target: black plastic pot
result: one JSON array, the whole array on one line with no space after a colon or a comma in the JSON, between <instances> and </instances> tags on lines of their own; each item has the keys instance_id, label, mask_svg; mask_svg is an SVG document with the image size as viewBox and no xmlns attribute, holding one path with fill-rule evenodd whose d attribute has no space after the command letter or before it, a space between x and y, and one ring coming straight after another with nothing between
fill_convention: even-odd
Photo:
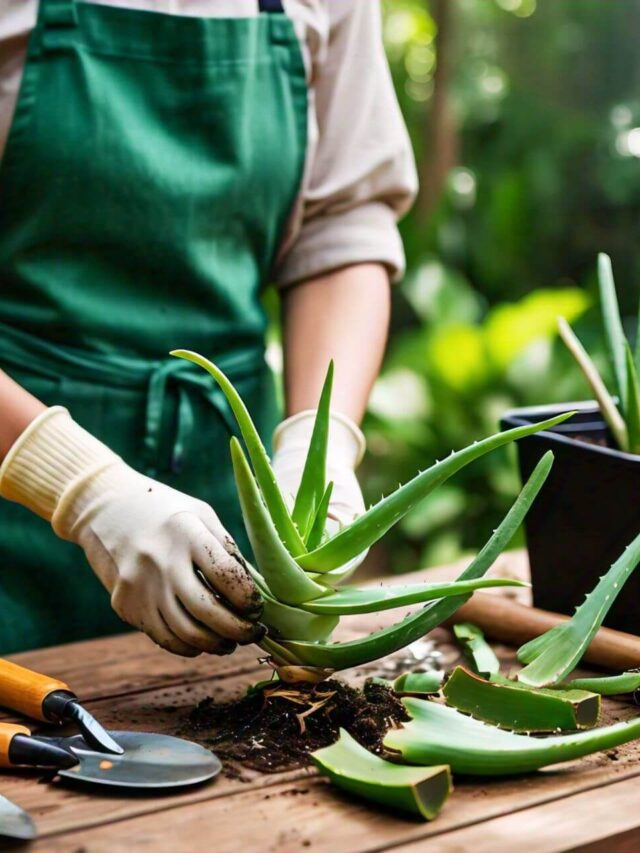
<instances>
[{"instance_id":1,"label":"black plastic pot","mask_svg":"<svg viewBox=\"0 0 640 853\"><path fill-rule=\"evenodd\" d=\"M521 476L525 481L545 451L552 450L556 459L549 477L527 516L525 530L531 566L534 605L542 608L570 614L640 530L640 457L589 442L610 443L610 434L594 402L537 407L510 411L502 419L503 428L531 424L570 410L579 411L575 417L551 430L539 433L516 442ZM607 626L640 635L640 566L628 580L605 620Z\"/></svg>"}]
</instances>

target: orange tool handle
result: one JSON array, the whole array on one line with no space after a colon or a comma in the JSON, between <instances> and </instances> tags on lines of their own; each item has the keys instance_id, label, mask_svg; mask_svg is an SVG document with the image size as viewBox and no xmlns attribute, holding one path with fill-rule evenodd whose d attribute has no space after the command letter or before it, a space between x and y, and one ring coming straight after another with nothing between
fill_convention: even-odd
<instances>
[{"instance_id":1,"label":"orange tool handle","mask_svg":"<svg viewBox=\"0 0 640 853\"><path fill-rule=\"evenodd\" d=\"M477 592L470 600L459 608L444 624L451 625L461 622L470 622L478 626L489 637L515 646L519 646L569 619L567 616L519 604L503 596ZM621 671L640 667L640 637L608 628L600 628L585 653L584 661L615 671Z\"/></svg>"},{"instance_id":2,"label":"orange tool handle","mask_svg":"<svg viewBox=\"0 0 640 853\"><path fill-rule=\"evenodd\" d=\"M29 736L31 733L28 728L16 724L0 723L0 767L9 767L13 766L9 758L9 752L12 740L16 735L20 734Z\"/></svg>"},{"instance_id":3,"label":"orange tool handle","mask_svg":"<svg viewBox=\"0 0 640 853\"><path fill-rule=\"evenodd\" d=\"M6 660L0 659L0 705L37 720L46 721L47 719L43 711L43 703L47 696L56 691L63 691L72 692L68 686L63 682L32 671Z\"/></svg>"}]
</instances>

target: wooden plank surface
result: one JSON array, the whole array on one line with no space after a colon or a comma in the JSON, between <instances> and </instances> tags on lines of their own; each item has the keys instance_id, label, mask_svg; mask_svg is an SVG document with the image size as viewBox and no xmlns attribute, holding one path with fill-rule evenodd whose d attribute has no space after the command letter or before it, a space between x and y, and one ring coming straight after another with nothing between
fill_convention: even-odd
<instances>
[{"instance_id":1,"label":"wooden plank surface","mask_svg":"<svg viewBox=\"0 0 640 853\"><path fill-rule=\"evenodd\" d=\"M398 848L415 853L428 841L429 850L514 850L514 838L526 838L527 852L572 849L566 844L599 845L615 838L629 849L637 848L640 810L640 747L631 744L608 755L597 755L568 766L515 779L456 781L456 790L436 822L426 823L404 819L341 795L309 769L264 776L247 770L238 778L220 777L215 783L178 794L128 797L95 789L72 788L59 783L38 784L39 774L31 771L3 773L0 792L32 813L41 837L31 849L39 851L180 851L294 851L307 849L337 853ZM260 674L255 649L244 649L228 658L179 659L157 649L144 637L132 634L15 656L17 661L65 679L86 701L87 706L108 726L182 734L189 709L205 695L225 699L240 695ZM371 630L396 618L398 613L354 618L345 636ZM607 702L607 720L636 716L638 708L628 702ZM522 573L524 564L521 554L509 555L493 573ZM456 654L446 631L435 632L446 656ZM508 665L513 656L512 650L498 649ZM450 568L437 573L448 578L459 570ZM365 671L346 674L357 682Z\"/></svg>"}]
</instances>

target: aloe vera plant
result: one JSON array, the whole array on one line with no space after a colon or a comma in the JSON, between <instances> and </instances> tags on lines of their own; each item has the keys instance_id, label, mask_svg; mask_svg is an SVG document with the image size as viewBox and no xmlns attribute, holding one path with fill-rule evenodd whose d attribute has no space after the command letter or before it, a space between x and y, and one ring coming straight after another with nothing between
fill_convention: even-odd
<instances>
[{"instance_id":1,"label":"aloe vera plant","mask_svg":"<svg viewBox=\"0 0 640 853\"><path fill-rule=\"evenodd\" d=\"M640 533L627 547L568 621L564 622L525 644L518 651L518 659L527 665L517 675L518 680L533 686L543 686L555 684L566 678L577 665L627 580L640 561Z\"/></svg>"},{"instance_id":2,"label":"aloe vera plant","mask_svg":"<svg viewBox=\"0 0 640 853\"><path fill-rule=\"evenodd\" d=\"M593 727L597 723L600 709L600 696L580 689L557 689L531 688L495 674L491 676L491 680L486 680L460 667L456 667L444 683L442 693L448 705L485 722L516 732L553 732L559 730L575 730Z\"/></svg>"},{"instance_id":3,"label":"aloe vera plant","mask_svg":"<svg viewBox=\"0 0 640 853\"><path fill-rule=\"evenodd\" d=\"M484 575L515 533L547 476L553 460L550 453L543 457L509 512L480 552L456 581L448 584L407 584L394 587L336 588L350 571L350 562L375 542L423 498L466 465L498 447L564 421L571 412L543 422L498 433L450 455L424 471L380 501L352 523L329 538L325 528L331 485L326 483L326 452L332 378L331 366L323 388L300 487L291 512L276 482L267 453L245 406L228 378L210 361L196 353L180 350L171 353L201 366L210 373L226 397L238 423L246 451L235 436L231 441L231 457L242 513L255 560L255 568L249 567L265 602L264 620L270 632L260 644L281 672L291 667L305 668L304 677L311 677L315 668L321 678L328 673L372 661L410 644L449 617L475 590L497 585L519 585L514 581L483 579ZM389 627L353 641L332 643L330 637L340 617L426 602L426 606Z\"/></svg>"},{"instance_id":4,"label":"aloe vera plant","mask_svg":"<svg viewBox=\"0 0 640 853\"><path fill-rule=\"evenodd\" d=\"M636 343L635 355L623 330L610 257L601 253L598 258L598 277L604 336L614 382L614 395L609 391L596 366L580 341L564 318L559 319L560 336L582 371L599 405L603 417L607 423L620 450L636 454L640 453L640 383L638 377L638 366L640 362L640 335Z\"/></svg>"},{"instance_id":5,"label":"aloe vera plant","mask_svg":"<svg viewBox=\"0 0 640 853\"><path fill-rule=\"evenodd\" d=\"M449 764L454 773L485 776L504 775L529 772L547 766L576 759L594 752L615 747L640 737L640 718L578 733L542 738L506 731L479 721L445 705L423 699L407 698L402 700L412 719L399 728L389 730L384 739L385 747L400 754L407 763L421 765Z\"/></svg>"},{"instance_id":6,"label":"aloe vera plant","mask_svg":"<svg viewBox=\"0 0 640 853\"><path fill-rule=\"evenodd\" d=\"M310 754L314 764L339 787L349 792L389 807L421 816L429 820L435 818L452 790L451 774L448 766L411 767L394 764L371 753L355 741L345 730L341 729L339 739L333 744Z\"/></svg>"}]
</instances>

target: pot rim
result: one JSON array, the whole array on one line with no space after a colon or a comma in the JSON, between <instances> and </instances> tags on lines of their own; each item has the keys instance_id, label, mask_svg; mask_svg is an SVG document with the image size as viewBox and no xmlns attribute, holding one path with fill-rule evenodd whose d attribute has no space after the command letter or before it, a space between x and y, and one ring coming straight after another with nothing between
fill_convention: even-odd
<instances>
[{"instance_id":1,"label":"pot rim","mask_svg":"<svg viewBox=\"0 0 640 853\"><path fill-rule=\"evenodd\" d=\"M574 410L579 413L592 414L596 416L592 422L585 422L580 425L583 429L596 427L607 428L606 424L600 413L599 406L595 400L548 404L506 410L501 419L502 424L513 426L530 425L532 418L540 417L542 419L564 412ZM543 436L549 440L574 446L579 445L580 449L635 463L640 465L640 455L630 453L616 449L580 441L558 430L543 430L528 437Z\"/></svg>"}]
</instances>

